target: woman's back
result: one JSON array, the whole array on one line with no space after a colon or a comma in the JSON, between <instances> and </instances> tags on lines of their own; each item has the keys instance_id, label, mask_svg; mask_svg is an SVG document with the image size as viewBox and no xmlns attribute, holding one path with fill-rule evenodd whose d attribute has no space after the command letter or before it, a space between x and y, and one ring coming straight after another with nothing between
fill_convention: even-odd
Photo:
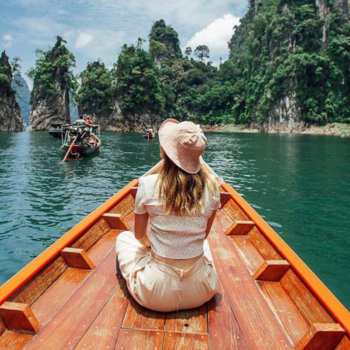
<instances>
[{"instance_id":1,"label":"woman's back","mask_svg":"<svg viewBox=\"0 0 350 350\"><path fill-rule=\"evenodd\" d=\"M158 256L170 259L188 259L200 256L203 252L203 241L206 236L207 223L209 218L214 210L218 209L220 204L218 189L216 197L212 197L207 187L203 192L204 211L191 216L170 214L164 212L162 198L159 198L159 175L155 174L146 177L140 180L138 191L135 204L135 214L141 214L148 213L150 217L148 236L152 244L152 249Z\"/></svg>"}]
</instances>

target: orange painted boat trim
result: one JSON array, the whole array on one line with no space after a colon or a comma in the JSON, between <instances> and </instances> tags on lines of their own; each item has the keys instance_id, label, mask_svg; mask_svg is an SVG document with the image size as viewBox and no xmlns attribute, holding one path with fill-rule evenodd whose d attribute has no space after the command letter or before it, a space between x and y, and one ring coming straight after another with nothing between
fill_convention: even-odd
<instances>
[{"instance_id":1,"label":"orange painted boat trim","mask_svg":"<svg viewBox=\"0 0 350 350\"><path fill-rule=\"evenodd\" d=\"M305 283L320 300L327 309L332 315L341 325L349 335L350 331L350 313L340 302L334 295L319 279L301 259L287 244L247 202L227 183L223 183L222 188L231 195L234 200L245 213L255 224L261 232L278 251L289 263Z\"/></svg>"},{"instance_id":2,"label":"orange painted boat trim","mask_svg":"<svg viewBox=\"0 0 350 350\"><path fill-rule=\"evenodd\" d=\"M96 209L60 238L21 270L9 280L0 287L0 305L5 301L35 275L39 271L44 267L66 247L83 233L98 220L109 210L119 202L123 198L130 193L130 189L138 185L139 179L135 179Z\"/></svg>"}]
</instances>

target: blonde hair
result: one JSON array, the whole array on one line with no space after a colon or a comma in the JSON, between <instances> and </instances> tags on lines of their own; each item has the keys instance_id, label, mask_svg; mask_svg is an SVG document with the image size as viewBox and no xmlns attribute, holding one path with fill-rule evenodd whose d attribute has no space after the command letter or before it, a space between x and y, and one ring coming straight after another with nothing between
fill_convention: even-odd
<instances>
[{"instance_id":1,"label":"blonde hair","mask_svg":"<svg viewBox=\"0 0 350 350\"><path fill-rule=\"evenodd\" d=\"M164 154L164 161L160 171L158 179L159 185L159 198L162 203L165 214L173 214L183 216L193 216L204 211L205 204L204 201L204 193L206 188L208 188L210 195L214 197L216 193L216 184L215 179L210 176L203 168L196 174L190 174L184 171L172 162L166 154Z\"/></svg>"}]
</instances>

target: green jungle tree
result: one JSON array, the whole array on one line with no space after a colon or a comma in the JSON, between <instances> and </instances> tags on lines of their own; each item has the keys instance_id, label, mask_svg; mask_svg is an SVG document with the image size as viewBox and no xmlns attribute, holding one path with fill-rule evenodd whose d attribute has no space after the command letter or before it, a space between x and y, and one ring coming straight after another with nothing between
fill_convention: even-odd
<instances>
[{"instance_id":1,"label":"green jungle tree","mask_svg":"<svg viewBox=\"0 0 350 350\"><path fill-rule=\"evenodd\" d=\"M117 81L116 88L116 98L120 103L122 110L128 113L135 113L145 111L149 111L158 114L162 114L164 110L164 98L161 87L159 70L153 62L152 55L148 52L140 48L136 48L132 45L128 47L125 43L118 58L115 70L115 76Z\"/></svg>"},{"instance_id":2,"label":"green jungle tree","mask_svg":"<svg viewBox=\"0 0 350 350\"><path fill-rule=\"evenodd\" d=\"M56 43L52 49L47 51L37 50L36 52L39 57L36 61L36 66L28 71L27 74L34 82L34 87L32 90L30 103L33 104L33 102L52 97L56 97L62 91L66 90L74 95L78 85L77 81L71 69L71 68L75 67L75 57L65 46L66 41L59 36L56 37Z\"/></svg>"},{"instance_id":3,"label":"green jungle tree","mask_svg":"<svg viewBox=\"0 0 350 350\"><path fill-rule=\"evenodd\" d=\"M87 67L84 71L80 73L81 85L76 97L76 102L79 107L79 114L95 114L99 116L109 116L112 112L114 108L114 104L115 88L113 72L112 72L105 67L104 63L99 60L95 62L88 62Z\"/></svg>"}]
</instances>

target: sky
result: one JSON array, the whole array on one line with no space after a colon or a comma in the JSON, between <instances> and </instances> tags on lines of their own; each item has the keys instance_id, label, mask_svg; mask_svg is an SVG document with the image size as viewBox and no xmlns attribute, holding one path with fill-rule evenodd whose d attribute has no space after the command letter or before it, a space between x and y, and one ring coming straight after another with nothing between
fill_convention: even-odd
<instances>
[{"instance_id":1,"label":"sky","mask_svg":"<svg viewBox=\"0 0 350 350\"><path fill-rule=\"evenodd\" d=\"M167 26L171 26L178 34L182 51L187 47L194 49L199 45L207 45L210 51L210 61L215 65L228 58L229 51L227 43L234 33L234 26L239 24L239 19L245 15L248 9L248 0L149 0L145 1L129 0L8 0L0 2L0 53L5 50L11 61L16 57L20 58L21 74L32 88L32 83L25 73L30 69L35 67L37 49L46 51L52 48L56 41L56 37L60 36L67 42L66 46L75 57L76 61L75 74L82 72L86 67L88 62L100 60L109 68L116 62L122 46L136 44L138 37L147 40L154 22L163 19ZM148 40L141 47L148 51Z\"/></svg>"}]
</instances>

